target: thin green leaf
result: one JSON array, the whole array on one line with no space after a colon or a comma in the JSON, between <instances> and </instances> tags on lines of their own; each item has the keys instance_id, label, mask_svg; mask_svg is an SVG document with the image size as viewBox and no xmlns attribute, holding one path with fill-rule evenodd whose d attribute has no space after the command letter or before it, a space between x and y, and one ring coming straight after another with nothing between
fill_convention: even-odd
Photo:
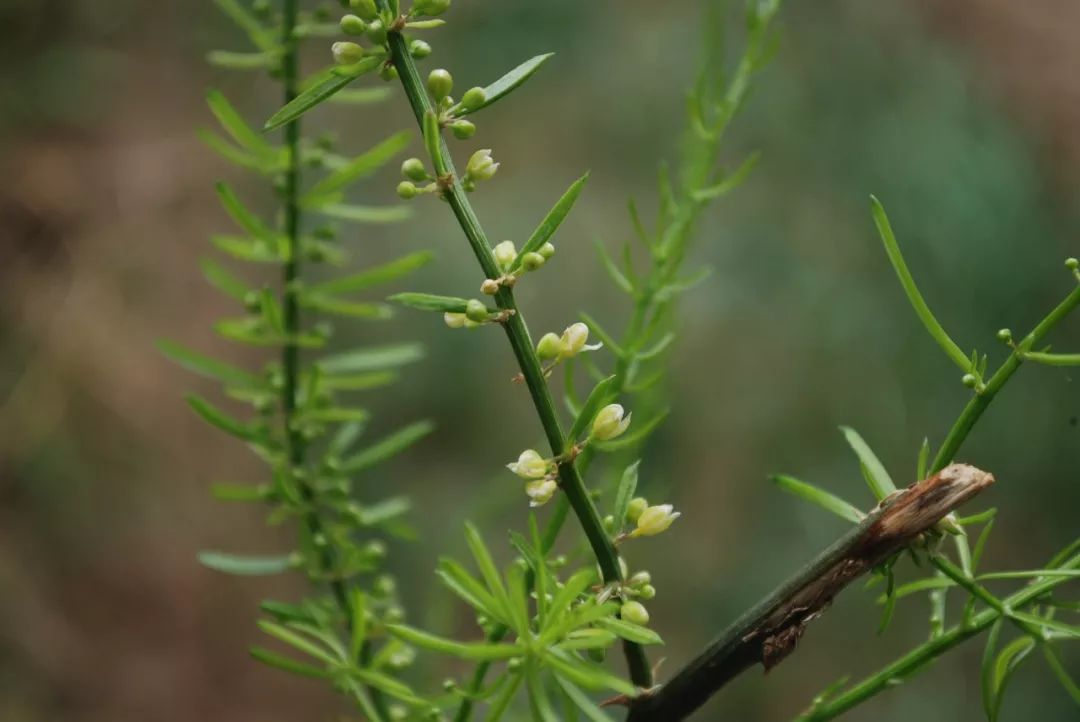
<instances>
[{"instance_id":1,"label":"thin green leaf","mask_svg":"<svg viewBox=\"0 0 1080 722\"><path fill-rule=\"evenodd\" d=\"M264 131L274 130L295 120L312 108L322 103L344 88L355 79L381 65L383 61L381 57L374 56L364 58L354 65L336 68L318 82L308 87L295 98L271 116L264 126Z\"/></svg>"},{"instance_id":2,"label":"thin green leaf","mask_svg":"<svg viewBox=\"0 0 1080 722\"><path fill-rule=\"evenodd\" d=\"M520 268L525 254L537 251L551 238L562 223L576 202L589 177L589 172L585 174L572 183L533 232L517 256L510 270L512 272Z\"/></svg>"},{"instance_id":3,"label":"thin green leaf","mask_svg":"<svg viewBox=\"0 0 1080 722\"><path fill-rule=\"evenodd\" d=\"M938 321L926 303L913 278L902 255L897 241L882 204L876 197L871 196L871 205L873 218L886 251L908 299L926 329L950 359L965 372L971 371L971 364L969 358L951 338Z\"/></svg>"},{"instance_id":4,"label":"thin green leaf","mask_svg":"<svg viewBox=\"0 0 1080 722\"><path fill-rule=\"evenodd\" d=\"M928 474L930 447L928 438L924 437L918 454L916 480L921 480L926 479Z\"/></svg>"},{"instance_id":5,"label":"thin green leaf","mask_svg":"<svg viewBox=\"0 0 1080 722\"><path fill-rule=\"evenodd\" d=\"M425 419L408 425L384 437L371 446L350 457L342 462L341 469L346 473L353 474L371 467L400 453L432 432L435 427L433 423Z\"/></svg>"},{"instance_id":6,"label":"thin green leaf","mask_svg":"<svg viewBox=\"0 0 1080 722\"><path fill-rule=\"evenodd\" d=\"M459 116L475 112L494 103L514 90L531 77L554 53L548 53L533 57L516 67L494 82L484 88L485 101L482 105L469 109L462 108L458 112Z\"/></svg>"},{"instance_id":7,"label":"thin green leaf","mask_svg":"<svg viewBox=\"0 0 1080 722\"><path fill-rule=\"evenodd\" d=\"M510 706L516 693L520 686L523 680L523 674L511 672L506 675L498 693L492 701L485 718L485 722L499 722Z\"/></svg>"},{"instance_id":8,"label":"thin green leaf","mask_svg":"<svg viewBox=\"0 0 1080 722\"><path fill-rule=\"evenodd\" d=\"M223 182L219 182L215 186L219 197L226 211L233 220L250 235L266 243L270 243L274 238L274 234L265 223L246 208L229 185Z\"/></svg>"},{"instance_id":9,"label":"thin green leaf","mask_svg":"<svg viewBox=\"0 0 1080 722\"><path fill-rule=\"evenodd\" d=\"M213 114L220 124L241 147L256 156L265 159L277 156L277 151L249 126L221 92L216 90L211 90L207 95L207 102Z\"/></svg>"},{"instance_id":10,"label":"thin green leaf","mask_svg":"<svg viewBox=\"0 0 1080 722\"><path fill-rule=\"evenodd\" d=\"M1003 619L999 618L992 625L988 634L981 661L980 673L981 687L981 699L984 712L988 719L993 719L997 692L994 664L997 645L1003 623Z\"/></svg>"},{"instance_id":11,"label":"thin green leaf","mask_svg":"<svg viewBox=\"0 0 1080 722\"><path fill-rule=\"evenodd\" d=\"M332 374L343 374L394 368L420 360L424 357L423 348L418 344L410 343L360 349L324 357L318 363L325 373Z\"/></svg>"},{"instance_id":12,"label":"thin green leaf","mask_svg":"<svg viewBox=\"0 0 1080 722\"><path fill-rule=\"evenodd\" d=\"M629 280L618 267L601 241L597 240L593 242L605 270L616 285L627 294L634 295L634 290L633 286Z\"/></svg>"},{"instance_id":13,"label":"thin green leaf","mask_svg":"<svg viewBox=\"0 0 1080 722\"><path fill-rule=\"evenodd\" d=\"M760 160L761 154L758 150L748 156L734 171L726 175L722 181L710 187L699 190L692 194L696 201L708 201L721 197L742 184Z\"/></svg>"},{"instance_id":14,"label":"thin green leaf","mask_svg":"<svg viewBox=\"0 0 1080 722\"><path fill-rule=\"evenodd\" d=\"M1023 637L1015 640L1004 647L994 662L992 669L993 701L988 715L990 722L996 722L999 716L1005 690L1013 674L1022 662L1030 653L1036 644L1030 637Z\"/></svg>"},{"instance_id":15,"label":"thin green leaf","mask_svg":"<svg viewBox=\"0 0 1080 722\"><path fill-rule=\"evenodd\" d=\"M471 552L491 595L495 600L509 615L512 611L508 594L494 561L477 528L470 523L466 523L466 540Z\"/></svg>"},{"instance_id":16,"label":"thin green leaf","mask_svg":"<svg viewBox=\"0 0 1080 722\"><path fill-rule=\"evenodd\" d=\"M247 296L249 290L246 284L234 276L214 260L210 259L203 259L200 264L204 276L210 284L226 295L239 301L243 302Z\"/></svg>"},{"instance_id":17,"label":"thin green leaf","mask_svg":"<svg viewBox=\"0 0 1080 722\"><path fill-rule=\"evenodd\" d=\"M631 500L635 495L638 482L638 470L641 463L639 459L627 466L621 476L614 499L613 515L617 529L624 525Z\"/></svg>"},{"instance_id":18,"label":"thin green leaf","mask_svg":"<svg viewBox=\"0 0 1080 722\"><path fill-rule=\"evenodd\" d=\"M372 174L391 160L407 146L410 140L410 133L403 131L393 135L351 161L346 165L315 184L303 198L302 203L306 205L313 205L321 198L335 194L344 189L349 185Z\"/></svg>"},{"instance_id":19,"label":"thin green leaf","mask_svg":"<svg viewBox=\"0 0 1080 722\"><path fill-rule=\"evenodd\" d=\"M198 560L204 566L215 571L238 576L262 576L278 574L288 571L296 566L298 560L293 555L265 556L250 556L236 555L213 551L203 551L198 554Z\"/></svg>"},{"instance_id":20,"label":"thin green leaf","mask_svg":"<svg viewBox=\"0 0 1080 722\"><path fill-rule=\"evenodd\" d=\"M219 483L211 485L211 493L216 500L228 502L244 502L265 501L271 492L269 486L263 485L248 485Z\"/></svg>"},{"instance_id":21,"label":"thin green leaf","mask_svg":"<svg viewBox=\"0 0 1080 722\"><path fill-rule=\"evenodd\" d=\"M897 600L913 594L929 590L944 589L955 586L955 582L947 577L927 577L903 584L894 588L892 595ZM887 600L887 594L882 594L876 600L876 604L885 604Z\"/></svg>"},{"instance_id":22,"label":"thin green leaf","mask_svg":"<svg viewBox=\"0 0 1080 722\"><path fill-rule=\"evenodd\" d=\"M442 144L437 116L431 111L427 111L423 119L422 126L423 138L426 150L433 163L436 175L440 176L445 175L448 171L445 160L441 151Z\"/></svg>"},{"instance_id":23,"label":"thin green leaf","mask_svg":"<svg viewBox=\"0 0 1080 722\"><path fill-rule=\"evenodd\" d=\"M295 675L313 678L328 679L332 672L297 661L261 647L253 647L249 651L251 657L259 662Z\"/></svg>"},{"instance_id":24,"label":"thin green leaf","mask_svg":"<svg viewBox=\"0 0 1080 722\"><path fill-rule=\"evenodd\" d=\"M522 650L516 645L481 642L473 643L463 643L437 636L406 625L386 624L386 630L393 636L418 647L474 661L501 660L521 656Z\"/></svg>"},{"instance_id":25,"label":"thin green leaf","mask_svg":"<svg viewBox=\"0 0 1080 722\"><path fill-rule=\"evenodd\" d=\"M254 45L264 51L276 51L276 38L272 29L263 25L256 16L236 0L213 0L220 10L247 34Z\"/></svg>"},{"instance_id":26,"label":"thin green leaf","mask_svg":"<svg viewBox=\"0 0 1080 722\"><path fill-rule=\"evenodd\" d=\"M186 369L200 375L220 381L224 383L243 387L256 388L265 386L261 378L245 370L195 352L177 343L165 340L159 340L156 345L159 351L172 361Z\"/></svg>"},{"instance_id":27,"label":"thin green leaf","mask_svg":"<svg viewBox=\"0 0 1080 722\"><path fill-rule=\"evenodd\" d=\"M879 501L896 491L896 487L884 466L863 439L854 429L842 425L840 428L847 441L858 457L865 471L868 484L875 497Z\"/></svg>"},{"instance_id":28,"label":"thin green leaf","mask_svg":"<svg viewBox=\"0 0 1080 722\"><path fill-rule=\"evenodd\" d=\"M409 274L430 262L434 258L433 254L426 252L417 252L402 257L393 261L347 276L312 285L310 291L317 294L334 295L358 292L374 286L390 282Z\"/></svg>"},{"instance_id":29,"label":"thin green leaf","mask_svg":"<svg viewBox=\"0 0 1080 722\"><path fill-rule=\"evenodd\" d=\"M629 641L645 645L653 645L664 644L662 639L654 630L617 618L607 618L597 621L600 626L614 633L618 636Z\"/></svg>"},{"instance_id":30,"label":"thin green leaf","mask_svg":"<svg viewBox=\"0 0 1080 722\"><path fill-rule=\"evenodd\" d=\"M614 354L621 357L624 352L612 336L591 316L584 312L580 312L579 316L597 338Z\"/></svg>"},{"instance_id":31,"label":"thin green leaf","mask_svg":"<svg viewBox=\"0 0 1080 722\"><path fill-rule=\"evenodd\" d=\"M380 102L388 99L393 96L393 89L389 87L372 87L368 88L346 89L340 91L333 96L332 102L350 105L367 105Z\"/></svg>"},{"instance_id":32,"label":"thin green leaf","mask_svg":"<svg viewBox=\"0 0 1080 722\"><path fill-rule=\"evenodd\" d=\"M274 171L278 164L276 158L267 158L254 155L238 147L213 131L201 129L196 131L196 136L209 148L226 160L238 166L264 174Z\"/></svg>"},{"instance_id":33,"label":"thin green leaf","mask_svg":"<svg viewBox=\"0 0 1080 722\"><path fill-rule=\"evenodd\" d=\"M833 513L857 525L866 516L858 508L839 497L808 483L787 475L779 474L768 477L782 489Z\"/></svg>"},{"instance_id":34,"label":"thin green leaf","mask_svg":"<svg viewBox=\"0 0 1080 722\"><path fill-rule=\"evenodd\" d=\"M567 696L571 701L586 717L594 722L611 722L611 718L603 712L601 708L589 698L587 694L578 687L572 682L558 675L554 675L557 682Z\"/></svg>"},{"instance_id":35,"label":"thin green leaf","mask_svg":"<svg viewBox=\"0 0 1080 722\"><path fill-rule=\"evenodd\" d=\"M313 293L304 293L301 297L301 303L302 307L323 313L361 319L376 320L386 320L392 318L394 314L394 309L384 304L367 302L355 302Z\"/></svg>"},{"instance_id":36,"label":"thin green leaf","mask_svg":"<svg viewBox=\"0 0 1080 722\"><path fill-rule=\"evenodd\" d=\"M325 650L300 634L280 624L264 620L260 620L257 625L265 633L294 648L322 661L327 664L335 667L339 665L341 660L336 659Z\"/></svg>"},{"instance_id":37,"label":"thin green leaf","mask_svg":"<svg viewBox=\"0 0 1080 722\"><path fill-rule=\"evenodd\" d=\"M412 508L412 501L407 496L398 496L362 506L357 518L362 526L374 526L391 521L409 512Z\"/></svg>"},{"instance_id":38,"label":"thin green leaf","mask_svg":"<svg viewBox=\"0 0 1080 722\"><path fill-rule=\"evenodd\" d=\"M413 212L412 208L401 204L386 206L366 206L344 204L314 205L314 210L322 215L341 220L370 224L382 224L399 222L410 218Z\"/></svg>"},{"instance_id":39,"label":"thin green leaf","mask_svg":"<svg viewBox=\"0 0 1080 722\"><path fill-rule=\"evenodd\" d=\"M466 309L469 299L416 292L406 292L390 296L387 300L401 304L418 310L447 313L464 313Z\"/></svg>"},{"instance_id":40,"label":"thin green leaf","mask_svg":"<svg viewBox=\"0 0 1080 722\"><path fill-rule=\"evenodd\" d=\"M246 441L256 441L261 437L251 425L246 424L226 414L206 400L196 395L189 395L186 400L193 410L208 423L223 431Z\"/></svg>"},{"instance_id":41,"label":"thin green leaf","mask_svg":"<svg viewBox=\"0 0 1080 722\"><path fill-rule=\"evenodd\" d=\"M213 66L233 70L269 70L275 67L280 61L281 54L276 50L257 52L238 52L218 50L207 52L206 61Z\"/></svg>"},{"instance_id":42,"label":"thin green leaf","mask_svg":"<svg viewBox=\"0 0 1080 722\"><path fill-rule=\"evenodd\" d=\"M1036 352L1026 352L1023 357L1027 360L1046 365L1063 367L1080 366L1080 354L1059 354Z\"/></svg>"},{"instance_id":43,"label":"thin green leaf","mask_svg":"<svg viewBox=\"0 0 1080 722\"><path fill-rule=\"evenodd\" d=\"M1038 570L1031 570L989 573L978 575L977 581L1012 579L1019 579L1045 577L1049 578L1058 577L1080 578L1080 570L1072 569L1042 569Z\"/></svg>"},{"instance_id":44,"label":"thin green leaf","mask_svg":"<svg viewBox=\"0 0 1080 722\"><path fill-rule=\"evenodd\" d=\"M1080 705L1080 687L1070 676L1059 656L1056 649L1050 643L1041 644L1041 647L1045 660L1055 676L1076 704Z\"/></svg>"},{"instance_id":45,"label":"thin green leaf","mask_svg":"<svg viewBox=\"0 0 1080 722\"><path fill-rule=\"evenodd\" d=\"M525 667L525 677L532 722L562 722L553 710L538 669L537 665L530 660Z\"/></svg>"},{"instance_id":46,"label":"thin green leaf","mask_svg":"<svg viewBox=\"0 0 1080 722\"><path fill-rule=\"evenodd\" d=\"M468 573L460 564L450 558L442 558L436 573L447 587L475 610L502 624L509 626L509 619L506 611L488 591L481 582Z\"/></svg>"}]
</instances>

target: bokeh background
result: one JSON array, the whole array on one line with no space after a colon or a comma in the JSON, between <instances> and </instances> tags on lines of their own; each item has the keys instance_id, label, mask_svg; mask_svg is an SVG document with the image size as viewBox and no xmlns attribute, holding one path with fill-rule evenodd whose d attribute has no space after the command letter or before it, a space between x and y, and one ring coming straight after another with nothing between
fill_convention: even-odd
<instances>
[{"instance_id":1,"label":"bokeh background","mask_svg":"<svg viewBox=\"0 0 1080 722\"><path fill-rule=\"evenodd\" d=\"M999 326L1027 329L1072 286L1061 259L1077 253L1080 158L1080 45L1074 43L1080 4L1066 0L924 0L884 3L790 2L780 21L782 47L729 136L724 159L733 164L754 148L765 153L749 184L718 205L702 224L691 264L714 267L711 279L685 298L669 384L673 414L647 450L642 483L686 512L670 533L632 549L635 567L650 569L660 593L650 606L671 669L844 528L843 523L780 493L765 480L769 472L789 471L869 506L856 464L835 428L842 423L858 427L899 479L910 480L922 437L939 442L967 397L955 370L925 335L904 300L870 224L867 194L882 197L929 302L960 343L1003 355L992 339ZM258 480L261 469L246 450L196 421L181 401L185 390L213 391L159 357L152 343L165 335L245 363L257 357L214 339L208 326L229 307L197 273L208 234L228 227L211 182L227 177L254 198L263 190L200 145L193 131L212 122L202 100L207 86L221 87L255 120L276 108L276 87L206 67L206 51L244 43L208 2L4 0L0 8L0 717L4 722L267 721L339 719L342 707L321 685L292 680L248 661L257 600L301 591L291 580L230 579L198 567L193 556L204 547L269 553L287 544L287 534L265 528L260 510L216 504L206 490L215 479ZM521 239L572 178L591 168L590 188L561 232L555 264L520 290L533 330L560 329L582 308L617 328L627 310L594 259L592 238L615 243L631 232L623 209L629 196L652 209L657 159L675 155L684 89L691 78L701 2L542 2L455 2L448 28L432 36L436 54L465 88L544 50L559 53L522 93L484 113L476 144L494 148L504 168L475 201L493 236ZM426 416L440 427L431 438L362 481L360 494L414 493L421 542L390 549L412 618L446 631L467 627L430 572L440 551L460 551L462 520L475 518L493 540L523 522L519 487L499 467L539 435L525 397L505 382L513 363L500 334L449 333L433 316L407 313L382 326L337 324L345 344L422 339L429 355L407 370L407 382L370 396L379 431ZM978 503L1002 508L986 562L999 569L1036 566L1077 534L1080 504L1080 399L1075 371L1026 367L995 404L961 456L996 473L1000 484ZM870 672L925 637L927 607L922 596L902 602L892 628L878 637L872 595L853 588L807 633L797 654L767 676L750 672L717 698L699 719L786 720L835 678ZM440 258L402 288L468 295L479 280L461 238L438 203L417 203L417 218L394 228L349 228L347 241L364 264L430 248ZM847 715L850 720L947 722L980 720L977 640L911 681ZM1078 711L1037 658L1020 670L1004 704L1004 720L1075 721ZM310 124L336 132L354 152L409 122L402 97L379 107L323 110ZM1080 349L1080 319L1071 319L1054 338L1060 349ZM393 199L390 173L364 187L366 201ZM326 61L315 47L308 68ZM1066 664L1080 673L1075 649Z\"/></svg>"}]
</instances>

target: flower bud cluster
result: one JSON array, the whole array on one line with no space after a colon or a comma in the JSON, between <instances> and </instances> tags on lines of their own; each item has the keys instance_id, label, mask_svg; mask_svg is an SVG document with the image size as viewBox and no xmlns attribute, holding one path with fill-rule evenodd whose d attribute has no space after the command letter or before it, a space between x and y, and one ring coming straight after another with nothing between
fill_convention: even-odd
<instances>
[{"instance_id":1,"label":"flower bud cluster","mask_svg":"<svg viewBox=\"0 0 1080 722\"><path fill-rule=\"evenodd\" d=\"M552 460L543 458L536 450L528 449L520 453L517 461L507 464L507 468L516 475L526 481L525 491L530 500L530 507L541 506L549 501L558 489L558 485L556 480L557 464Z\"/></svg>"}]
</instances>

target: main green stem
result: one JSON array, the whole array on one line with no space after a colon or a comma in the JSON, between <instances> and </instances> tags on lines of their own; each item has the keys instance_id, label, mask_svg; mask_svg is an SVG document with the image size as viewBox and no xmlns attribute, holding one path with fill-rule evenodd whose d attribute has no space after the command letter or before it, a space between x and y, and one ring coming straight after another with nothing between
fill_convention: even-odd
<instances>
[{"instance_id":1,"label":"main green stem","mask_svg":"<svg viewBox=\"0 0 1080 722\"><path fill-rule=\"evenodd\" d=\"M288 163L284 173L283 193L284 205L284 231L287 241L288 253L283 272L283 322L286 338L282 353L283 380L281 401L283 422L290 470L303 470L305 462L305 441L296 423L297 397L301 381L301 362L298 341L301 331L299 288L302 270L300 188L301 146L301 128L299 119L295 119L284 127L284 140ZM298 16L298 0L284 0L281 30L283 100L286 105L298 96L299 90L299 59L295 32ZM330 576L329 588L350 629L354 622L345 583L332 575L336 564L333 549L327 544L319 547L319 567ZM324 536L322 524L315 505L317 501L315 493L305 479L299 478L298 489L308 508L304 515L304 522L312 541ZM388 719L389 715L383 695L377 690L368 688L375 708L381 718ZM365 644L361 651L362 659L370 655L370 647Z\"/></svg>"},{"instance_id":2,"label":"main green stem","mask_svg":"<svg viewBox=\"0 0 1080 722\"><path fill-rule=\"evenodd\" d=\"M503 286L494 297L497 307L510 313L503 325L554 458L563 459L575 440L567 440L561 427L550 390L523 317L516 305L512 290ZM598 511L573 460L563 460L558 465L560 485L581 525L600 567L605 582L619 582L622 577L615 548L603 525ZM497 278L502 276L485 233L467 197L453 164L451 156L444 140L440 139L439 152L450 177L446 183L444 195L460 225L486 278ZM389 33L391 57L420 128L427 112L436 112L409 54L406 41L399 31ZM624 646L631 680L639 687L652 686L652 673L641 645L628 642Z\"/></svg>"}]
</instances>

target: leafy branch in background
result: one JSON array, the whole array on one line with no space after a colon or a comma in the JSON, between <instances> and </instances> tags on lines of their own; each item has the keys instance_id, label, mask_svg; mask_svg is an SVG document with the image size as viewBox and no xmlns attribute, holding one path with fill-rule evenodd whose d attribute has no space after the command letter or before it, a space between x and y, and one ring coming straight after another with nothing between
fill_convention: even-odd
<instances>
[{"instance_id":1,"label":"leafy branch in background","mask_svg":"<svg viewBox=\"0 0 1080 722\"><path fill-rule=\"evenodd\" d=\"M369 421L369 412L352 401L354 393L387 386L397 378L398 368L420 358L420 347L410 344L325 352L333 332L328 317L376 321L391 317L391 306L359 299L356 295L406 275L430 261L428 253L414 253L386 264L312 283L304 274L309 263L344 268L352 252L336 227L337 222L387 223L408 217L406 207L355 205L348 198L354 184L376 172L409 144L408 134L396 134L356 157L339 156L330 137L304 138L298 119L285 125L280 145L251 128L222 92L211 91L207 104L226 135L203 130L201 139L232 164L254 172L273 188L277 203L270 222L249 207L229 184L217 184L218 196L240 233L212 237L215 248L233 260L276 268L278 281L261 279L254 285L214 259L202 265L208 281L238 305L243 314L218 321L214 330L227 340L278 351L259 371L248 371L165 341L160 349L177 363L223 384L225 397L252 407L253 420L246 420L199 396L189 396L190 407L205 421L244 442L268 467L269 482L253 486L222 484L213 489L219 500L260 502L270 506L270 523L296 522L299 548L282 555L264 558L205 551L201 563L226 574L263 575L296 570L306 575L317 591L298 603L264 601L260 630L300 655L287 655L261 647L251 649L254 659L285 671L326 680L353 699L370 719L389 719L387 698L428 707L392 675L412 661L412 648L380 631L385 624L403 620L392 577L379 572L387 552L383 534L410 535L403 518L410 504L403 496L362 503L355 498L354 482L364 471L407 448L432 430L429 421L408 425L360 449L357 445ZM280 84L285 103L336 74L332 67L302 81L299 54L301 39L338 31L325 12L302 12L299 0L285 0L275 9L266 1L215 0L220 9L249 37L254 52L212 52L208 58L216 66L268 74ZM356 90L335 99L359 105L381 99L386 93Z\"/></svg>"},{"instance_id":2,"label":"leafy branch in background","mask_svg":"<svg viewBox=\"0 0 1080 722\"><path fill-rule=\"evenodd\" d=\"M626 242L616 259L598 242L601 265L633 304L629 322L619 338L589 314L534 341L513 290L558 263L553 237L588 185L588 173L573 182L523 243L491 243L469 200L501 167L491 149L476 150L458 172L446 138L473 138L478 113L524 85L552 56L530 58L488 85L470 87L455 100L453 75L439 67L422 79L416 64L433 50L418 34L440 27L451 0L417 0L406 10L395 0L347 0L351 12L332 25L322 13L302 16L294 0L284 0L279 18L259 0L249 10L234 0L217 0L257 47L253 54L214 53L210 59L230 67L269 70L283 81L285 102L264 129L285 128L284 146L273 147L216 94L210 105L235 143L208 134L207 143L231 160L276 181L282 220L273 227L249 211L226 185L218 193L245 235L215 238L218 248L243 260L279 264L283 274L281 294L250 288L215 263L207 267L211 282L245 305L249 315L217 325L226 338L281 349L281 357L260 376L170 345L164 350L182 363L224 382L229 395L254 404L259 419L249 424L198 398L191 405L209 422L244 440L271 465L272 483L255 489L227 487L225 497L269 501L276 519L296 518L302 535L299 550L273 559L204 554L203 562L225 571L269 574L299 567L328 593L296 605L268 602L261 628L291 652L255 650L256 659L300 675L327 679L356 702L367 719L473 719L479 708L494 722L525 706L530 720L611 719L592 693L616 694L607 704L626 705L634 722L684 719L732 679L759 662L768 669L790 655L803 631L851 581L866 573L884 585L882 629L905 596L930 594L931 638L895 663L855 685L836 684L817 697L800 720L829 720L890 686L971 636L990 629L983 679L986 714L995 720L1011 672L1037 647L1070 694L1079 696L1055 646L1079 632L1054 615L1076 604L1053 595L1080 570L1080 541L1034 571L978 573L994 511L959 518L953 511L992 483L991 474L953 461L978 419L1023 362L1076 366L1080 355L1052 353L1040 344L1080 300L1079 287L1018 343L1004 329L999 335L1011 353L991 376L986 355L964 354L933 315L914 281L879 203L872 213L904 291L934 340L960 369L973 396L931 460L928 443L920 450L915 484L900 489L870 446L854 429L842 429L878 505L869 511L791 476L776 476L777 485L854 523L851 530L736 621L698 656L657 686L644 647L661 643L643 603L657 594L648 571L630 569L623 552L636 539L662 533L680 516L671 504L653 504L638 494L641 446L663 421L663 359L675 342L677 299L708 275L683 271L699 219L710 203L738 186L755 166L754 154L727 173L717 163L726 130L776 45L770 29L780 0L750 0L745 17L746 46L730 77L723 77L721 24L707 23L705 60L687 101L689 125L678 169L661 171L655 225L648 231L634 203L629 218L640 248ZM436 574L448 589L476 613L478 639L459 641L405 624L389 576L360 584L378 565L385 547L365 533L375 526L394 531L406 500L364 506L351 500L351 477L421 438L430 426L413 425L362 451L350 451L368 416L335 400L341 393L391 382L395 366L416 357L412 346L352 351L301 363L329 337L326 326L302 323L312 312L386 318L390 307L354 300L350 295L409 272L429 258L421 253L369 271L316 284L303 283L301 261L342 261L335 234L322 227L304 231L307 215L382 223L405 217L404 208L349 205L343 191L388 162L407 142L399 133L353 160L337 157L327 142L307 143L300 134L299 117L324 102L368 103L389 96L390 90L349 88L359 77L376 73L386 81L399 80L423 138L427 159L406 158L397 191L403 200L439 198L451 209L482 272L478 297L411 292L391 296L397 304L440 314L449 328L503 328L549 449L515 451L507 467L522 480L529 507L554 506L543 528L533 512L526 533L510 532L514 560L501 569L477 528L465 527L474 570L451 558L441 558ZM450 678L437 694L418 693L394 675L420 649L476 663L466 684ZM300 37L334 35L338 28L353 39L333 43L334 65L300 82L296 50ZM588 542L582 554L551 556L571 511ZM934 569L934 575L898 586L892 571L904 554ZM606 651L622 641L629 680L605 667ZM586 482L600 451L607 453L614 483ZM947 592L956 586L967 593L957 622L947 627ZM1008 579L1029 579L1028 586L1002 597L991 588ZM330 173L301 191L304 164ZM568 430L550 386L560 373ZM576 379L582 369L592 379L591 390L579 395ZM1006 627L1020 632L1016 640L1001 644ZM973 547L966 530L983 526Z\"/></svg>"}]
</instances>

